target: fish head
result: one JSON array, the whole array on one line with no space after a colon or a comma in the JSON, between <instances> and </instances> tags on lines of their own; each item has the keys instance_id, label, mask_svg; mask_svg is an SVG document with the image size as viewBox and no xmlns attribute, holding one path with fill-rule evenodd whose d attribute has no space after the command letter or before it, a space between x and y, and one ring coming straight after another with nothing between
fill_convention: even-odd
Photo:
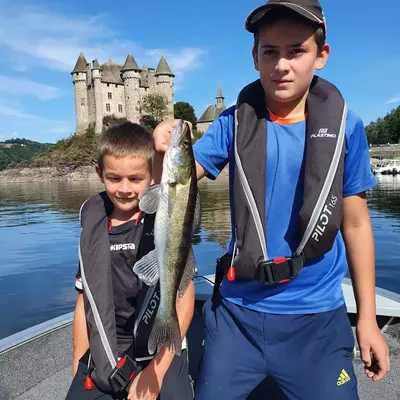
<instances>
[{"instance_id":1,"label":"fish head","mask_svg":"<svg viewBox=\"0 0 400 400\"><path fill-rule=\"evenodd\" d=\"M178 183L185 184L193 175L193 169L195 168L190 128L187 122L180 120L178 124L171 133L169 145L165 155L166 161L166 172L169 183Z\"/></svg>"}]
</instances>

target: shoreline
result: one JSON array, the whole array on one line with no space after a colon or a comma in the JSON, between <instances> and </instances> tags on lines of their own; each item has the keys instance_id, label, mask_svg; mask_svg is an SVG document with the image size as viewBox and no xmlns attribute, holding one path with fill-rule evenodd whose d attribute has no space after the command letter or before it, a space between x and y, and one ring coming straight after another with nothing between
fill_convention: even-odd
<instances>
[{"instance_id":1,"label":"shoreline","mask_svg":"<svg viewBox=\"0 0 400 400\"><path fill-rule=\"evenodd\" d=\"M11 168L0 171L0 183L17 183L40 182L74 181L93 181L98 179L94 165L84 165L82 166L69 166L47 167L33 167ZM218 181L220 178L225 179L228 175L228 167L225 167L217 179ZM382 160L380 160L371 156L370 160L371 162L371 166L373 167Z\"/></svg>"},{"instance_id":2,"label":"shoreline","mask_svg":"<svg viewBox=\"0 0 400 400\"><path fill-rule=\"evenodd\" d=\"M99 180L94 167L95 166L90 165L86 166L72 167L30 167L6 169L7 170L0 171L0 183L17 183L40 182L69 181L78 181Z\"/></svg>"},{"instance_id":3,"label":"shoreline","mask_svg":"<svg viewBox=\"0 0 400 400\"><path fill-rule=\"evenodd\" d=\"M0 172L0 183L4 183L8 184L15 183L45 182L88 181L98 181L99 179L96 173L94 165L85 165L87 166L71 167L30 167L6 169ZM228 168L224 168L221 172L217 180L225 179L228 175Z\"/></svg>"}]
</instances>

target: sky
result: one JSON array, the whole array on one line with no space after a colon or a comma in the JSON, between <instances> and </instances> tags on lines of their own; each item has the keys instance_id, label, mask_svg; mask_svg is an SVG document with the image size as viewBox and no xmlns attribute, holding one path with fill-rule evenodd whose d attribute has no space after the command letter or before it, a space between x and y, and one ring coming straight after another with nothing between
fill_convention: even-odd
<instances>
[{"instance_id":1,"label":"sky","mask_svg":"<svg viewBox=\"0 0 400 400\"><path fill-rule=\"evenodd\" d=\"M244 22L249 13L264 2L253 0L205 0L199 1L167 0L113 2L108 0L34 0L0 0L0 142L12 138L22 138L53 143L74 133L75 123L74 95L71 72L81 51L89 62L97 57L102 64L111 57L112 61L123 64L130 50L139 66L157 67L160 57L164 55L175 76L174 102L184 101L192 104L198 119L209 104L215 104L218 84L221 84L226 106L234 104L240 89L259 77L253 66L251 54L253 36L244 29ZM324 70L318 74L336 85L344 96L350 108L362 118L365 125L385 115L400 104L400 56L399 29L400 1L392 0L371 3L365 0L320 0L327 20L328 34L327 41L331 47L331 54Z\"/></svg>"}]
</instances>

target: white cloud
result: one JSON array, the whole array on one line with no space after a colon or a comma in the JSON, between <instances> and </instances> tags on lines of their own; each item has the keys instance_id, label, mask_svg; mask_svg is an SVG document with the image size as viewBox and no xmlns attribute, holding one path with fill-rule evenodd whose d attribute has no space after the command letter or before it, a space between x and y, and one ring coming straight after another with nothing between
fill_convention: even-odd
<instances>
[{"instance_id":1,"label":"white cloud","mask_svg":"<svg viewBox=\"0 0 400 400\"><path fill-rule=\"evenodd\" d=\"M17 64L12 67L12 69L15 71L20 72L24 72L28 70L28 67L26 65L22 64Z\"/></svg>"},{"instance_id":2,"label":"white cloud","mask_svg":"<svg viewBox=\"0 0 400 400\"><path fill-rule=\"evenodd\" d=\"M178 81L182 79L184 71L196 68L200 65L200 60L205 51L199 48L167 49L146 49L138 43L121 39L118 34L107 26L109 16L103 15L83 15L65 16L48 10L29 7L10 6L5 7L0 15L0 45L7 46L18 60L16 64L25 64L35 63L43 67L64 72L71 72L80 52L83 52L88 62L97 57L100 63L104 62L111 58L114 62L123 63L130 49L139 65L146 63L148 67L156 68L161 56L164 55ZM25 58L21 60L21 53Z\"/></svg>"},{"instance_id":3,"label":"white cloud","mask_svg":"<svg viewBox=\"0 0 400 400\"><path fill-rule=\"evenodd\" d=\"M9 133L0 134L0 141L5 141L10 139L14 139L18 137L18 132L12 132L11 134Z\"/></svg>"},{"instance_id":4,"label":"white cloud","mask_svg":"<svg viewBox=\"0 0 400 400\"><path fill-rule=\"evenodd\" d=\"M180 50L159 49L147 50L145 52L145 57L156 66L157 66L161 56L164 56L175 77L174 82L174 88L176 92L182 89L185 71L197 68L201 66L201 57L207 54L205 50L198 48L184 48Z\"/></svg>"},{"instance_id":5,"label":"white cloud","mask_svg":"<svg viewBox=\"0 0 400 400\"><path fill-rule=\"evenodd\" d=\"M20 111L13 108L1 105L0 106L0 115L2 115L20 118L25 119L40 119L40 117L33 115L24 113Z\"/></svg>"},{"instance_id":6,"label":"white cloud","mask_svg":"<svg viewBox=\"0 0 400 400\"><path fill-rule=\"evenodd\" d=\"M29 138L40 141L54 141L70 135L75 131L75 123L70 121L66 121L48 118L37 115L31 113L25 112L23 108L19 108L0 103L0 119L2 122L2 127L4 138L0 140L5 140L12 137L8 132L18 132L18 137Z\"/></svg>"},{"instance_id":7,"label":"white cloud","mask_svg":"<svg viewBox=\"0 0 400 400\"><path fill-rule=\"evenodd\" d=\"M40 116L27 113L15 108L10 107L0 104L0 115L8 117L15 117L15 124L25 123L31 124L35 124L43 127L43 130L47 132L58 133L71 132L71 125L69 122L65 121L51 119Z\"/></svg>"},{"instance_id":8,"label":"white cloud","mask_svg":"<svg viewBox=\"0 0 400 400\"><path fill-rule=\"evenodd\" d=\"M66 126L60 126L58 127L53 127L47 130L46 133L67 133L71 130Z\"/></svg>"},{"instance_id":9,"label":"white cloud","mask_svg":"<svg viewBox=\"0 0 400 400\"><path fill-rule=\"evenodd\" d=\"M384 103L386 104L393 104L400 103L400 93L395 94L392 98L391 98Z\"/></svg>"},{"instance_id":10,"label":"white cloud","mask_svg":"<svg viewBox=\"0 0 400 400\"><path fill-rule=\"evenodd\" d=\"M0 92L4 92L15 95L25 94L30 95L36 97L41 100L50 100L59 97L62 93L58 88L51 86L42 84L29 80L15 79L0 75Z\"/></svg>"}]
</instances>

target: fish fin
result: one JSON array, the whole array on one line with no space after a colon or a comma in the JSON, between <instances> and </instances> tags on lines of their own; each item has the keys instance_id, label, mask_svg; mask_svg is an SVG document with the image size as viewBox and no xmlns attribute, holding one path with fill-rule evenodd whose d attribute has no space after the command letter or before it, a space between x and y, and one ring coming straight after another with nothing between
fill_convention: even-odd
<instances>
[{"instance_id":1,"label":"fish fin","mask_svg":"<svg viewBox=\"0 0 400 400\"><path fill-rule=\"evenodd\" d=\"M172 318L165 322L159 318L157 314L149 339L148 344L148 348L149 354L154 354L157 349L157 353L161 350L163 346L166 346L170 351L175 353L179 356L182 350L182 341L177 317L176 315Z\"/></svg>"},{"instance_id":2,"label":"fish fin","mask_svg":"<svg viewBox=\"0 0 400 400\"><path fill-rule=\"evenodd\" d=\"M195 272L195 260L193 250L194 249L190 248L186 264L180 283L178 291L178 295L181 299L183 297L190 283L193 279Z\"/></svg>"},{"instance_id":3,"label":"fish fin","mask_svg":"<svg viewBox=\"0 0 400 400\"><path fill-rule=\"evenodd\" d=\"M143 211L148 214L154 214L158 208L161 191L161 184L156 184L150 186L144 190L139 194L139 208Z\"/></svg>"},{"instance_id":4,"label":"fish fin","mask_svg":"<svg viewBox=\"0 0 400 400\"><path fill-rule=\"evenodd\" d=\"M151 286L157 283L159 277L158 260L157 262L156 250L153 250L144 256L134 264L133 268L133 272L147 285Z\"/></svg>"},{"instance_id":5,"label":"fish fin","mask_svg":"<svg viewBox=\"0 0 400 400\"><path fill-rule=\"evenodd\" d=\"M193 225L192 230L192 234L194 234L198 229L200 225L201 221L201 208L200 193L201 192L197 191L195 208L194 213Z\"/></svg>"}]
</instances>

